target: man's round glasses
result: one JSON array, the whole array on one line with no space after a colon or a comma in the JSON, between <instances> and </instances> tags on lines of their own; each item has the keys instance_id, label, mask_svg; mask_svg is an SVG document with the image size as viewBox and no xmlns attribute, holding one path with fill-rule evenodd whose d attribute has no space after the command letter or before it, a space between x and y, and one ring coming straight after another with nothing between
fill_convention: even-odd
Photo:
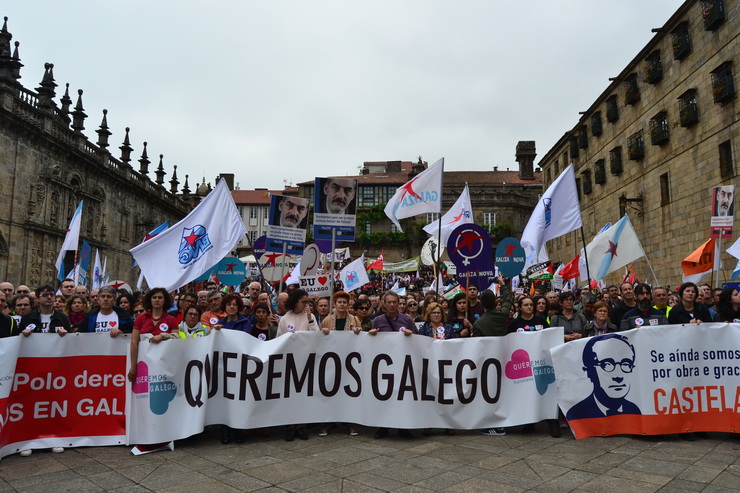
<instances>
[{"instance_id":1,"label":"man's round glasses","mask_svg":"<svg viewBox=\"0 0 740 493\"><path fill-rule=\"evenodd\" d=\"M618 365L624 373L631 373L635 366L633 361L629 359L625 359L620 362L616 362L612 359L604 359L606 360L596 361L596 365L598 365L604 372L610 373L614 371Z\"/></svg>"},{"instance_id":2,"label":"man's round glasses","mask_svg":"<svg viewBox=\"0 0 740 493\"><path fill-rule=\"evenodd\" d=\"M48 292L44 292L39 294L40 297L53 297L54 295L54 293Z\"/></svg>"}]
</instances>

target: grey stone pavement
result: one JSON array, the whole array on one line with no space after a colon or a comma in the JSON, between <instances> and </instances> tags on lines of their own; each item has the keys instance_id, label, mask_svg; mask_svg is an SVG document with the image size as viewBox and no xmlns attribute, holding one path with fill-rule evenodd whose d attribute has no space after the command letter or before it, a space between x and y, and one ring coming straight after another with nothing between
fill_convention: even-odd
<instances>
[{"instance_id":1,"label":"grey stone pavement","mask_svg":"<svg viewBox=\"0 0 740 493\"><path fill-rule=\"evenodd\" d=\"M312 427L309 441L284 442L282 430L273 429L272 437L252 436L242 444L221 445L219 427L213 427L202 434L176 443L176 450L134 457L128 447L71 448L61 455L41 450L26 458L15 455L0 460L0 491L34 491L195 492L260 491L362 492L369 491L419 492L436 491L482 492L655 492L701 491L706 492L740 491L740 440L720 433L688 443L673 435L659 439L621 436L575 440L567 429L559 439L551 438L542 422L534 434L522 434L517 427L502 437L485 436L473 431L458 431L454 437L435 429L432 435L409 440L396 437L394 431L387 439L375 440L372 429L360 427L361 436L349 437L340 427L327 437L317 437L318 427Z\"/></svg>"}]
</instances>

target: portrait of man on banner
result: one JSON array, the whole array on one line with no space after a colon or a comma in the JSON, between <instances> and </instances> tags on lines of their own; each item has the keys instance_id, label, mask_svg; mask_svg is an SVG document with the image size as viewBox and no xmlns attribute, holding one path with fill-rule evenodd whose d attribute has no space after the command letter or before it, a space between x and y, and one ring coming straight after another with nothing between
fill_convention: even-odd
<instances>
[{"instance_id":1,"label":"portrait of man on banner","mask_svg":"<svg viewBox=\"0 0 740 493\"><path fill-rule=\"evenodd\" d=\"M356 211L356 202L357 180L349 178L316 178L316 185L315 189L318 197L317 205L318 204L317 212L329 214L345 214L354 215Z\"/></svg>"},{"instance_id":2,"label":"portrait of man on banner","mask_svg":"<svg viewBox=\"0 0 740 493\"><path fill-rule=\"evenodd\" d=\"M272 195L271 199L270 218L269 225L276 226L301 229L305 230L307 226L307 219L309 208L308 199L298 197L277 195Z\"/></svg>"},{"instance_id":3,"label":"portrait of man on banner","mask_svg":"<svg viewBox=\"0 0 740 493\"><path fill-rule=\"evenodd\" d=\"M719 186L713 188L713 199L712 216L719 217L730 217L734 216L734 209L735 189L735 185L729 185L727 186Z\"/></svg>"},{"instance_id":4,"label":"portrait of man on banner","mask_svg":"<svg viewBox=\"0 0 740 493\"><path fill-rule=\"evenodd\" d=\"M638 406L627 399L633 383L633 373L635 366L635 349L626 336L616 333L604 334L606 335L592 337L584 347L582 355L583 369L593 385L593 391L589 396L572 406L565 415L568 420L603 417L615 415L632 414L642 414Z\"/></svg>"}]
</instances>

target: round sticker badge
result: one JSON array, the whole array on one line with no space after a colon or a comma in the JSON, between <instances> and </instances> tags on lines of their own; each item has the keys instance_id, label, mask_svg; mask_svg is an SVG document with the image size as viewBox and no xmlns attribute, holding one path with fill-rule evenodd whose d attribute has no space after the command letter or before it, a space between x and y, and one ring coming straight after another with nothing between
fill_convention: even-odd
<instances>
[{"instance_id":1,"label":"round sticker badge","mask_svg":"<svg viewBox=\"0 0 740 493\"><path fill-rule=\"evenodd\" d=\"M403 332L405 331L405 327L400 327L399 330L399 332Z\"/></svg>"},{"instance_id":2,"label":"round sticker badge","mask_svg":"<svg viewBox=\"0 0 740 493\"><path fill-rule=\"evenodd\" d=\"M740 319L736 319L738 318L734 319L733 318L733 323L740 323Z\"/></svg>"},{"instance_id":3,"label":"round sticker badge","mask_svg":"<svg viewBox=\"0 0 740 493\"><path fill-rule=\"evenodd\" d=\"M536 331L540 331L543 330L543 325L535 325L535 329Z\"/></svg>"},{"instance_id":4,"label":"round sticker badge","mask_svg":"<svg viewBox=\"0 0 740 493\"><path fill-rule=\"evenodd\" d=\"M287 330L290 331L294 331L295 329L295 325L291 324L288 324L287 326Z\"/></svg>"},{"instance_id":5,"label":"round sticker badge","mask_svg":"<svg viewBox=\"0 0 740 493\"><path fill-rule=\"evenodd\" d=\"M217 324L218 322L218 318L216 317L211 317L210 319L210 323L213 325Z\"/></svg>"},{"instance_id":6,"label":"round sticker badge","mask_svg":"<svg viewBox=\"0 0 740 493\"><path fill-rule=\"evenodd\" d=\"M266 335L264 333L260 333L259 335L258 333L258 339L260 340L264 340L262 341L266 340Z\"/></svg>"},{"instance_id":7,"label":"round sticker badge","mask_svg":"<svg viewBox=\"0 0 740 493\"><path fill-rule=\"evenodd\" d=\"M35 330L36 326L35 324L28 324L26 327L26 329L31 330Z\"/></svg>"},{"instance_id":8,"label":"round sticker badge","mask_svg":"<svg viewBox=\"0 0 740 493\"><path fill-rule=\"evenodd\" d=\"M168 325L164 322L159 325L159 329L164 332L167 332L169 329Z\"/></svg>"},{"instance_id":9,"label":"round sticker badge","mask_svg":"<svg viewBox=\"0 0 740 493\"><path fill-rule=\"evenodd\" d=\"M644 324L644 320L642 318L638 318L636 319L635 320L635 324L641 326Z\"/></svg>"},{"instance_id":10,"label":"round sticker badge","mask_svg":"<svg viewBox=\"0 0 740 493\"><path fill-rule=\"evenodd\" d=\"M445 328L443 327L438 327L437 330L437 338L442 339L446 338L445 337Z\"/></svg>"}]
</instances>

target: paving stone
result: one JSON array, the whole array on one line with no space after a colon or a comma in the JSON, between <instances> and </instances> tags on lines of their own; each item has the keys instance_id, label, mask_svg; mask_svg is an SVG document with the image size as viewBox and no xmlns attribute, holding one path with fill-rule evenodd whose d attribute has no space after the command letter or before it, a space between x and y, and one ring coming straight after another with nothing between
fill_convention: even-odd
<instances>
[{"instance_id":1,"label":"paving stone","mask_svg":"<svg viewBox=\"0 0 740 493\"><path fill-rule=\"evenodd\" d=\"M651 459L640 456L640 457L629 459L619 466L619 468L638 472L644 472L667 477L674 477L684 471L688 466L681 463L670 462L666 460L661 460Z\"/></svg>"},{"instance_id":2,"label":"paving stone","mask_svg":"<svg viewBox=\"0 0 740 493\"><path fill-rule=\"evenodd\" d=\"M0 476L9 481L30 476L44 475L56 472L67 470L68 467L51 457L46 457L42 456L36 457L32 456L26 458L13 456L3 459L0 463Z\"/></svg>"},{"instance_id":3,"label":"paving stone","mask_svg":"<svg viewBox=\"0 0 740 493\"><path fill-rule=\"evenodd\" d=\"M572 491L593 480L599 476L596 474L580 471L569 471L553 479L544 482L534 488L533 491L540 491L544 493L557 492L567 492Z\"/></svg>"},{"instance_id":4,"label":"paving stone","mask_svg":"<svg viewBox=\"0 0 740 493\"><path fill-rule=\"evenodd\" d=\"M188 485L188 484L209 479L207 476L194 471L190 471L185 473L181 472L173 475L160 474L155 472L140 482L141 485L156 491ZM161 467L158 471L162 469Z\"/></svg>"},{"instance_id":5,"label":"paving stone","mask_svg":"<svg viewBox=\"0 0 740 493\"><path fill-rule=\"evenodd\" d=\"M43 484L50 483L54 483L71 479L76 479L80 477L77 473L68 469L55 472L28 476L9 481L9 484L13 487L19 489L33 487L38 490L46 488Z\"/></svg>"},{"instance_id":6,"label":"paving stone","mask_svg":"<svg viewBox=\"0 0 740 493\"><path fill-rule=\"evenodd\" d=\"M344 480L360 484L383 491L391 491L405 486L407 483L388 478L371 473L361 473L350 477Z\"/></svg>"},{"instance_id":7,"label":"paving stone","mask_svg":"<svg viewBox=\"0 0 740 493\"><path fill-rule=\"evenodd\" d=\"M261 480L253 477L246 473L235 471L226 471L212 472L204 469L203 473L208 476L230 486L242 491L250 491L270 486L270 483Z\"/></svg>"},{"instance_id":8,"label":"paving stone","mask_svg":"<svg viewBox=\"0 0 740 493\"><path fill-rule=\"evenodd\" d=\"M602 475L581 486L579 489L590 492L613 492L617 491L621 493L647 493L654 492L660 489L661 485L605 475Z\"/></svg>"},{"instance_id":9,"label":"paving stone","mask_svg":"<svg viewBox=\"0 0 740 493\"><path fill-rule=\"evenodd\" d=\"M75 492L88 493L105 491L104 489L85 478L80 476L64 479L55 480L53 484L45 485L43 489L56 492ZM18 488L18 492L36 492L40 491L39 484L26 487Z\"/></svg>"},{"instance_id":10,"label":"paving stone","mask_svg":"<svg viewBox=\"0 0 740 493\"><path fill-rule=\"evenodd\" d=\"M709 483L723 471L720 469L697 466L692 466L687 467L687 468L677 476L677 478L699 483Z\"/></svg>"},{"instance_id":11,"label":"paving stone","mask_svg":"<svg viewBox=\"0 0 740 493\"><path fill-rule=\"evenodd\" d=\"M454 485L478 476L486 472L484 469L468 466L462 466L449 471L441 472L443 473L437 475L415 483L414 486L418 486L436 491L444 491Z\"/></svg>"},{"instance_id":12,"label":"paving stone","mask_svg":"<svg viewBox=\"0 0 740 493\"><path fill-rule=\"evenodd\" d=\"M280 487L292 492L304 491L308 489L317 487L329 483L335 482L337 478L328 474L322 473L317 473L294 480L286 482L280 484Z\"/></svg>"},{"instance_id":13,"label":"paving stone","mask_svg":"<svg viewBox=\"0 0 740 493\"><path fill-rule=\"evenodd\" d=\"M674 479L665 484L665 486L657 491L666 493L673 492L701 492L708 485L692 481L689 481L681 479Z\"/></svg>"},{"instance_id":14,"label":"paving stone","mask_svg":"<svg viewBox=\"0 0 740 493\"><path fill-rule=\"evenodd\" d=\"M264 466L249 470L249 476L251 476L271 484L277 485L307 476L313 473L311 469L293 464L290 468L281 463Z\"/></svg>"},{"instance_id":15,"label":"paving stone","mask_svg":"<svg viewBox=\"0 0 740 493\"><path fill-rule=\"evenodd\" d=\"M524 489L503 483L499 483L479 477L470 479L451 487L447 490L451 493L488 493L492 492L501 493L516 493L524 491Z\"/></svg>"},{"instance_id":16,"label":"paving stone","mask_svg":"<svg viewBox=\"0 0 740 493\"><path fill-rule=\"evenodd\" d=\"M726 471L723 471L715 478L710 482L711 486L719 487L734 488L740 488L740 475Z\"/></svg>"},{"instance_id":17,"label":"paving stone","mask_svg":"<svg viewBox=\"0 0 740 493\"><path fill-rule=\"evenodd\" d=\"M87 476L87 479L104 489L114 489L134 485L135 483L118 472L112 471L108 471Z\"/></svg>"}]
</instances>

